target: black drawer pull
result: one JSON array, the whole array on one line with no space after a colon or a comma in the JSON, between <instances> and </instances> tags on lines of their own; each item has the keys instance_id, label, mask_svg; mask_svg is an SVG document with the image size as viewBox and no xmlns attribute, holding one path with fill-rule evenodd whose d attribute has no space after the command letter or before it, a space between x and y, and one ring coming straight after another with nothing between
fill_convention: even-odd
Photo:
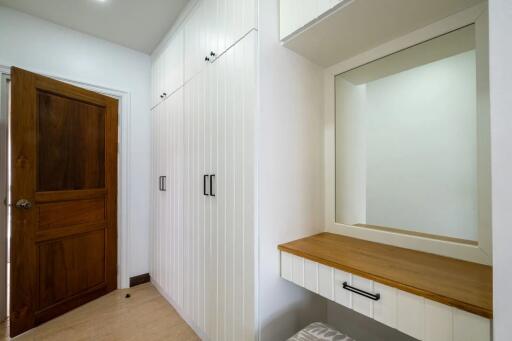
<instances>
[{"instance_id":1,"label":"black drawer pull","mask_svg":"<svg viewBox=\"0 0 512 341\"><path fill-rule=\"evenodd\" d=\"M350 286L347 282L343 282L343 289L353 292L362 296L366 297L375 301L377 301L380 299L380 295L379 293L375 294L369 293L363 290Z\"/></svg>"}]
</instances>

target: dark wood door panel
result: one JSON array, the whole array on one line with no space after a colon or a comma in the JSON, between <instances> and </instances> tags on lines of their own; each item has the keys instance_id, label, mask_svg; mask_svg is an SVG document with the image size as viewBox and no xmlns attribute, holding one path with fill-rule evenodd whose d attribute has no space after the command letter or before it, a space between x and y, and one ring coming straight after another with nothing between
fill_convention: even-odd
<instances>
[{"instance_id":1,"label":"dark wood door panel","mask_svg":"<svg viewBox=\"0 0 512 341\"><path fill-rule=\"evenodd\" d=\"M97 199L93 199L69 201L57 202L38 205L39 211L39 231L53 229L61 227L67 227L75 225L96 223L100 222L104 222L106 217L105 202L105 198L99 198Z\"/></svg>"},{"instance_id":2,"label":"dark wood door panel","mask_svg":"<svg viewBox=\"0 0 512 341\"><path fill-rule=\"evenodd\" d=\"M106 282L105 273L105 230L103 229L88 233L49 242L40 243L38 246L38 300L37 311L41 310L102 284Z\"/></svg>"},{"instance_id":3,"label":"dark wood door panel","mask_svg":"<svg viewBox=\"0 0 512 341\"><path fill-rule=\"evenodd\" d=\"M11 153L12 195L14 204L18 199L27 199L33 207L13 208L12 219L10 336L13 337L37 325L115 289L117 285L117 136L118 122L117 111L118 103L115 99L19 69L12 67Z\"/></svg>"},{"instance_id":4,"label":"dark wood door panel","mask_svg":"<svg viewBox=\"0 0 512 341\"><path fill-rule=\"evenodd\" d=\"M102 198L106 197L107 193L107 188L100 188L102 189L78 190L52 191L46 192L35 192L35 199L38 204L53 202L66 201L81 200L98 198Z\"/></svg>"},{"instance_id":5,"label":"dark wood door panel","mask_svg":"<svg viewBox=\"0 0 512 341\"><path fill-rule=\"evenodd\" d=\"M105 182L105 107L95 105L74 100L61 96L37 90L37 139L37 166L38 174L37 191L46 191L99 188L104 188Z\"/></svg>"}]
</instances>

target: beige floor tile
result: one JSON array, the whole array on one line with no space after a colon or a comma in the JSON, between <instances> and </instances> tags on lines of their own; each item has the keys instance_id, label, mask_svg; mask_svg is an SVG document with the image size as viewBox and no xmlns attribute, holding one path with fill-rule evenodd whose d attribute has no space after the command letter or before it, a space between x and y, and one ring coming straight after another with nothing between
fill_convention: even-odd
<instances>
[{"instance_id":1,"label":"beige floor tile","mask_svg":"<svg viewBox=\"0 0 512 341\"><path fill-rule=\"evenodd\" d=\"M74 310L38 327L12 340L21 341L84 341L157 341L161 340L174 341L195 341L199 339L193 331L151 284L145 284L130 289L118 290ZM8 340L7 323L3 322L0 326L0 340ZM125 298L126 293L130 293L131 297Z\"/></svg>"}]
</instances>

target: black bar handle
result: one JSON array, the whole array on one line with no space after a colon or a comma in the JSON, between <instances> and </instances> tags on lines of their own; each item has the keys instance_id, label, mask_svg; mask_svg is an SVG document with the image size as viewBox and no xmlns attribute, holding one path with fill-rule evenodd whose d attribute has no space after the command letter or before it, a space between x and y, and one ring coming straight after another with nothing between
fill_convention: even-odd
<instances>
[{"instance_id":1,"label":"black bar handle","mask_svg":"<svg viewBox=\"0 0 512 341\"><path fill-rule=\"evenodd\" d=\"M206 196L208 196L211 195L206 192L206 189L207 185L206 187L207 178L210 176L205 174L203 177L203 194Z\"/></svg>"},{"instance_id":2,"label":"black bar handle","mask_svg":"<svg viewBox=\"0 0 512 341\"><path fill-rule=\"evenodd\" d=\"M216 195L213 190L213 180L214 180L216 175L214 174L212 175L210 175L210 196L215 197Z\"/></svg>"},{"instance_id":3,"label":"black bar handle","mask_svg":"<svg viewBox=\"0 0 512 341\"><path fill-rule=\"evenodd\" d=\"M166 191L166 176L162 176L161 179L162 177L162 184L161 189L162 191Z\"/></svg>"},{"instance_id":4,"label":"black bar handle","mask_svg":"<svg viewBox=\"0 0 512 341\"><path fill-rule=\"evenodd\" d=\"M379 293L375 294L369 293L365 291L354 287L349 285L348 284L347 282L343 282L343 289L353 292L362 296L366 297L375 301L377 301L380 299L380 295Z\"/></svg>"},{"instance_id":5,"label":"black bar handle","mask_svg":"<svg viewBox=\"0 0 512 341\"><path fill-rule=\"evenodd\" d=\"M162 188L162 176L159 176L159 177L158 181L159 180L158 188L161 192Z\"/></svg>"}]
</instances>

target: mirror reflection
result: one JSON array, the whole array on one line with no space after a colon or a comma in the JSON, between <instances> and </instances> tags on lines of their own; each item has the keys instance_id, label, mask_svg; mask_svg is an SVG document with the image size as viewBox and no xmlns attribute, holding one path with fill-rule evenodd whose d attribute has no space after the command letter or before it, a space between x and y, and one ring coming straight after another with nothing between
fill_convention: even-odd
<instances>
[{"instance_id":1,"label":"mirror reflection","mask_svg":"<svg viewBox=\"0 0 512 341\"><path fill-rule=\"evenodd\" d=\"M478 242L479 227L490 225L490 144L487 67L480 51L480 40L475 35L474 24L393 54L336 76L336 223L394 231L473 244Z\"/></svg>"}]
</instances>

